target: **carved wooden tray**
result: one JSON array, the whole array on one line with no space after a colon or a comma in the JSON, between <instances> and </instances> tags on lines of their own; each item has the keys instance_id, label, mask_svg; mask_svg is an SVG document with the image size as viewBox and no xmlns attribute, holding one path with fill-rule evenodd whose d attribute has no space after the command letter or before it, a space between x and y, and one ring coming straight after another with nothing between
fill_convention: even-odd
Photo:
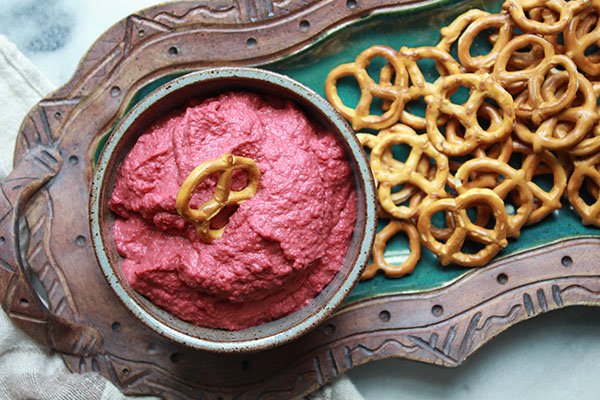
<instances>
[{"instance_id":1,"label":"carved wooden tray","mask_svg":"<svg viewBox=\"0 0 600 400\"><path fill-rule=\"evenodd\" d=\"M173 2L147 9L116 24L94 44L69 82L35 106L24 121L16 145L14 170L0 185L0 300L13 321L36 339L60 352L71 371L98 371L128 394L153 394L169 398L227 399L232 398L289 398L311 392L350 368L376 359L399 357L447 366L458 366L475 350L511 325L546 311L577 304L600 305L600 235L593 229L583 228L568 209L535 228L531 240L519 242L486 269L472 270L420 266L410 278L391 281L380 276L358 286L347 302L327 323L296 341L276 349L248 355L219 355L189 350L167 341L134 319L112 293L104 279L93 254L88 219L89 184L97 152L110 129L131 104L153 88L182 72L214 65L262 66L283 72L322 92L323 76L334 64L347 61L369 44L384 43L398 47L405 31L411 31L413 46L431 43L431 32L468 7L497 7L498 0L470 1L448 7L449 0L420 1L400 0L208 0Z\"/></svg>"}]
</instances>

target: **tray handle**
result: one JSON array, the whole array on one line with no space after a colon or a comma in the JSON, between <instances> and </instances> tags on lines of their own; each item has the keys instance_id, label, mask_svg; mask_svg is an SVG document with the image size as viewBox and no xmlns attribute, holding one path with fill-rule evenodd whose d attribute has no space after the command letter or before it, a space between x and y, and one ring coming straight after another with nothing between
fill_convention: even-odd
<instances>
[{"instance_id":1,"label":"tray handle","mask_svg":"<svg viewBox=\"0 0 600 400\"><path fill-rule=\"evenodd\" d=\"M20 159L9 176L0 182L0 298L2 306L14 323L36 340L63 353L82 356L96 354L101 347L102 337L98 331L92 327L71 322L51 312L38 295L29 277L33 273L23 261L20 249L19 232L19 225L23 210L29 199L58 173L62 166L62 158L57 150L46 146L38 145Z\"/></svg>"}]
</instances>

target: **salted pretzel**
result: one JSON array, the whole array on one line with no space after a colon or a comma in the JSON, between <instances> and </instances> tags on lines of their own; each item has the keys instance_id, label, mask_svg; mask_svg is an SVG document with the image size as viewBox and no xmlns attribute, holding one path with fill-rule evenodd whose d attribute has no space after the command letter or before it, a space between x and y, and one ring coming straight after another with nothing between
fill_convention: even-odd
<instances>
[{"instance_id":1,"label":"salted pretzel","mask_svg":"<svg viewBox=\"0 0 600 400\"><path fill-rule=\"evenodd\" d=\"M580 69L587 74L591 76L596 76L600 75L600 57L597 53L588 55L586 54L586 50L600 42L600 23L599 19L600 11L600 1L594 0L589 8L571 20L564 31L564 41L566 50Z\"/></svg>"},{"instance_id":2,"label":"salted pretzel","mask_svg":"<svg viewBox=\"0 0 600 400\"><path fill-rule=\"evenodd\" d=\"M396 205L392 199L392 188L398 185L410 184L426 194L435 197L445 197L444 189L449 170L447 157L437 151L428 141L426 135L419 135L410 127L401 124L397 124L386 131L385 136L381 138L371 152L370 164L373 174L379 185L378 194L381 206L388 213L398 219L410 219L418 214L418 208L401 205ZM393 145L405 144L411 149L407 159L402 163L402 167L391 171L385 168L382 158L385 152ZM435 169L432 177L422 174L417 170L423 156L435 160Z\"/></svg>"},{"instance_id":3,"label":"salted pretzel","mask_svg":"<svg viewBox=\"0 0 600 400\"><path fill-rule=\"evenodd\" d=\"M528 14L530 19L546 24L553 24L557 22L560 16L558 15L548 8L541 6L529 10ZM563 54L565 53L564 49L564 45L561 40L560 34L543 35L544 39L551 43L554 47L556 53Z\"/></svg>"},{"instance_id":4,"label":"salted pretzel","mask_svg":"<svg viewBox=\"0 0 600 400\"><path fill-rule=\"evenodd\" d=\"M393 278L400 277L412 273L420 258L421 254L421 246L418 232L414 225L408 221L399 221L391 220L375 237L372 252L372 263L368 265L360 280L370 279L380 270L384 272L386 277ZM391 265L385 260L384 253L387 243L392 237L400 232L404 233L408 239L410 254L401 265Z\"/></svg>"},{"instance_id":5,"label":"salted pretzel","mask_svg":"<svg viewBox=\"0 0 600 400\"><path fill-rule=\"evenodd\" d=\"M600 153L588 158L575 161L575 168L569 180L567 188L567 193L569 201L580 216L584 225L594 225L600 227L600 198L596 197L593 204L587 204L585 200L579 195L584 181L587 178L592 180L596 187L600 187L600 172L597 167L600 165Z\"/></svg>"},{"instance_id":6,"label":"salted pretzel","mask_svg":"<svg viewBox=\"0 0 600 400\"><path fill-rule=\"evenodd\" d=\"M511 37L512 33L512 21L506 14L492 14L479 10L470 10L456 19L451 25L441 29L442 38L438 44L437 47L446 52L450 52L451 48L456 41L458 41L457 48L458 57L463 67L469 72L484 71L490 71L501 49L507 44ZM498 30L494 36L492 49L486 55L471 56L471 48L476 37L481 33L492 28Z\"/></svg>"},{"instance_id":7,"label":"salted pretzel","mask_svg":"<svg viewBox=\"0 0 600 400\"><path fill-rule=\"evenodd\" d=\"M573 0L569 1L561 0L507 0L503 5L503 9L509 12L513 20L518 27L525 32L543 35L549 35L561 33L576 14L582 11L591 4L591 0ZM554 22L540 21L530 18L525 14L529 11L541 7L546 8L559 15Z\"/></svg>"},{"instance_id":8,"label":"salted pretzel","mask_svg":"<svg viewBox=\"0 0 600 400\"><path fill-rule=\"evenodd\" d=\"M481 267L494 257L501 249L507 246L506 236L508 227L506 210L500 197L490 189L477 189L469 189L457 197L441 199L431 202L421 210L417 225L423 245L438 256L439 261L443 266L452 263L464 266L475 267ZM440 242L431 234L431 219L437 213L447 211L453 213L456 225L454 230L444 244ZM466 210L473 206L480 206L489 207L495 219L494 227L490 229L479 226L470 220ZM473 240L484 245L482 249L473 254L463 252L462 249L467 238Z\"/></svg>"},{"instance_id":9,"label":"salted pretzel","mask_svg":"<svg viewBox=\"0 0 600 400\"><path fill-rule=\"evenodd\" d=\"M508 162L512 154L513 143L510 135L506 140L483 147L476 148L469 156L476 158L488 158L497 159L504 162ZM478 118L488 121L491 129L502 124L502 115L495 107L488 103L484 103L477 111ZM445 131L446 139L451 143L460 143L463 141L462 134L457 134L461 126L456 120L452 119L446 124ZM476 187L487 187L494 186L497 181L497 174L480 172L472 179L477 180ZM454 174L464 162L464 159L460 160L450 158L449 163L451 174ZM454 181L454 176L451 176L448 183L450 187L456 191Z\"/></svg>"},{"instance_id":10,"label":"salted pretzel","mask_svg":"<svg viewBox=\"0 0 600 400\"><path fill-rule=\"evenodd\" d=\"M514 36L500 51L494 65L492 74L499 83L513 94L517 94L527 87L528 82L535 72L537 67L545 60L555 55L555 50L551 43L541 37L529 34ZM527 52L522 51L529 48Z\"/></svg>"},{"instance_id":11,"label":"salted pretzel","mask_svg":"<svg viewBox=\"0 0 600 400\"><path fill-rule=\"evenodd\" d=\"M419 188L417 186L410 184L404 184L400 190L391 193L391 198L394 204L399 205L408 201L410 201L415 193L419 192ZM383 130L376 135L365 133L358 133L357 136L362 146L372 150L377 144L381 138L390 133L393 133L393 130ZM382 155L382 167L388 169L403 168L404 164L394 159L391 148L388 148ZM424 176L428 176L430 169L429 159L425 157L422 157L417 167L417 171ZM381 214L385 212L380 209L380 210L380 216L387 216ZM376 186L379 186L377 181L375 178ZM416 199L411 202L415 203Z\"/></svg>"},{"instance_id":12,"label":"salted pretzel","mask_svg":"<svg viewBox=\"0 0 600 400\"><path fill-rule=\"evenodd\" d=\"M427 133L430 141L437 150L449 156L460 156L469 154L478 147L487 145L505 140L512 131L515 119L512 97L488 74L457 74L440 78L436 84L437 94L429 97L426 111L427 125ZM477 117L477 111L488 97L497 103L502 112L502 121L499 125L485 129L480 126ZM460 144L448 142L436 122L443 113L459 121L464 128L464 141ZM454 104L450 99L451 94L461 86L466 87L471 91L469 98L463 105Z\"/></svg>"},{"instance_id":13,"label":"salted pretzel","mask_svg":"<svg viewBox=\"0 0 600 400\"><path fill-rule=\"evenodd\" d=\"M435 61L436 68L440 76L444 76L462 73L463 71L461 66L448 52L438 48L429 46L423 46L415 48L402 47L399 52L399 56L403 61L409 77L411 86L415 86L424 90L424 94L430 94L434 90L433 83L427 81L417 62L424 59L430 59Z\"/></svg>"},{"instance_id":14,"label":"salted pretzel","mask_svg":"<svg viewBox=\"0 0 600 400\"><path fill-rule=\"evenodd\" d=\"M404 100L400 95L407 87L407 75L405 67L394 49L386 46L373 46L360 53L354 62L341 65L333 69L327 77L325 85L325 93L327 98L337 111L350 121L355 131L363 128L378 129L388 128L399 120L404 107ZM338 93L337 86L338 80L351 75L356 79L361 93L359 101L355 108L348 107L343 102ZM368 75L367 68L371 61L377 57L382 57L388 62L382 73L381 83L377 83ZM389 101L389 108L381 115L370 115L370 108L374 98L378 98ZM393 81L390 82L390 75L394 75Z\"/></svg>"},{"instance_id":15,"label":"salted pretzel","mask_svg":"<svg viewBox=\"0 0 600 400\"><path fill-rule=\"evenodd\" d=\"M576 145L571 149L571 155L578 157L586 157L596 153L596 152L600 151L600 122L596 122L596 123L590 132ZM600 81L590 81L596 98L600 97ZM600 116L600 106L596 106L596 114Z\"/></svg>"},{"instance_id":16,"label":"salted pretzel","mask_svg":"<svg viewBox=\"0 0 600 400\"><path fill-rule=\"evenodd\" d=\"M500 53L493 70L494 76L504 87L519 84L526 89L515 101L515 112L519 117L531 119L534 123L538 124L547 117L565 109L574 99L578 88L577 75L577 67L569 57L555 54L553 45L541 37L529 34L518 36L512 39ZM569 78L566 89L561 92L560 96L555 96L551 99L544 98L542 87L546 80L546 75L558 66L564 68ZM543 50L544 56L538 63L520 70L508 71L508 65L510 60L521 48L538 46Z\"/></svg>"},{"instance_id":17,"label":"salted pretzel","mask_svg":"<svg viewBox=\"0 0 600 400\"><path fill-rule=\"evenodd\" d=\"M520 200L520 204L513 215L507 215L507 236L517 238L520 236L520 228L528 222L534 207L533 195L528 185L526 171L522 170L516 170L506 163L501 161L487 158L475 158L468 161L461 166L455 175L458 182L456 188L459 194L465 193L468 189L477 188L477 181L473 182L470 181L470 176L476 173L493 173L503 177L502 181L488 188L493 190L504 202L513 191L517 191ZM477 221L480 226L485 226L485 222Z\"/></svg>"},{"instance_id":18,"label":"salted pretzel","mask_svg":"<svg viewBox=\"0 0 600 400\"><path fill-rule=\"evenodd\" d=\"M226 153L219 157L202 163L189 174L183 183L178 193L176 201L176 207L178 214L188 221L194 223L200 239L207 243L221 237L225 228L215 229L210 228L210 221L222 210L228 206L240 204L254 196L258 189L261 173L255 162L251 159ZM197 208L191 208L192 198L197 188L203 180L215 173L219 174L214 194L211 199L202 204ZM236 191L231 189L233 170L245 170L248 176L248 183L244 189Z\"/></svg>"},{"instance_id":19,"label":"salted pretzel","mask_svg":"<svg viewBox=\"0 0 600 400\"><path fill-rule=\"evenodd\" d=\"M534 153L531 148L514 140L513 145L513 154L521 154L523 157L519 170L524 172L527 184L534 197L534 208L528 220L527 224L537 223L552 212L562 207L561 200L567 185L567 174L563 165L565 162L560 160L551 151L546 151ZM540 175L552 175L552 187L548 191L541 187L533 181L533 178ZM523 200L519 198L514 198L518 206Z\"/></svg>"},{"instance_id":20,"label":"salted pretzel","mask_svg":"<svg viewBox=\"0 0 600 400\"><path fill-rule=\"evenodd\" d=\"M408 76L408 88L401 95L405 105L400 118L401 122L415 129L425 129L426 125L425 118L413 114L408 111L406 106L410 103L421 100L433 92L433 82L428 82L418 64L419 61L426 59L433 60L439 75L444 76L463 72L462 68L458 62L448 53L435 47L424 46L422 47L412 48L402 47L398 55L405 66ZM389 82L392 78L391 69L386 65L386 73L382 75L381 82ZM389 109L391 102L388 100L383 103L383 110ZM439 121L443 123L444 119Z\"/></svg>"},{"instance_id":21,"label":"salted pretzel","mask_svg":"<svg viewBox=\"0 0 600 400\"><path fill-rule=\"evenodd\" d=\"M569 149L580 142L591 130L598 119L598 114L596 110L596 95L590 82L581 74L576 75L577 88L576 92L579 96L577 102L561 112L547 118L536 128L529 127L526 122L517 121L514 132L519 139L532 146L534 152L539 152L544 149L555 150ZM551 83L553 78L560 86L560 81L566 79L567 74L559 73L549 78ZM552 90L544 91L546 97L552 97ZM571 85L570 77L567 85Z\"/></svg>"}]
</instances>

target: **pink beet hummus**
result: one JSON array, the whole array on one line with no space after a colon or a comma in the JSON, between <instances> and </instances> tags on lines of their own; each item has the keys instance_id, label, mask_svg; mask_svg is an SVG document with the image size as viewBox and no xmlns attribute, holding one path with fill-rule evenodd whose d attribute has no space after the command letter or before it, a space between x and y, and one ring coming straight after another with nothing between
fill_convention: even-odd
<instances>
[{"instance_id":1,"label":"pink beet hummus","mask_svg":"<svg viewBox=\"0 0 600 400\"><path fill-rule=\"evenodd\" d=\"M351 170L342 147L335 136L312 122L294 103L244 92L231 92L193 104L160 120L142 134L120 167L110 205L118 217L113 228L118 252L124 257L123 272L131 287L157 305L184 320L199 326L232 330L243 329L282 317L305 306L322 291L340 269L348 249L356 217L356 195ZM215 218L214 224L226 227L222 237L208 244L200 241L193 225L176 214L176 198L180 187L190 172L201 163L218 157L225 153L251 158L256 162L262 174L258 191L251 199ZM200 185L191 204L196 207L213 196L216 179L212 176ZM241 189L246 183L245 172L238 172L234 177L233 190Z\"/></svg>"}]
</instances>

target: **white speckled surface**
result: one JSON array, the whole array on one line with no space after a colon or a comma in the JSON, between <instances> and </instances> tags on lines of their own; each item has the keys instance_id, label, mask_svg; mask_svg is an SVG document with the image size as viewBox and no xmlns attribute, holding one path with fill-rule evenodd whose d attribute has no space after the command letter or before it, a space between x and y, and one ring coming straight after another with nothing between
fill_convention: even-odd
<instances>
[{"instance_id":1,"label":"white speckled surface","mask_svg":"<svg viewBox=\"0 0 600 400\"><path fill-rule=\"evenodd\" d=\"M600 358L600 310L579 307L559 311L541 316L517 326L506 332L479 351L460 368L449 369L400 360L383 361L356 368L349 375L366 399L380 400L393 399L491 399L600 399L600 381L597 377L597 365ZM80 58L99 35L120 19L138 9L157 3L151 0L0 0L0 34L4 34L20 48L47 76L56 86L66 82L73 73Z\"/></svg>"}]
</instances>

